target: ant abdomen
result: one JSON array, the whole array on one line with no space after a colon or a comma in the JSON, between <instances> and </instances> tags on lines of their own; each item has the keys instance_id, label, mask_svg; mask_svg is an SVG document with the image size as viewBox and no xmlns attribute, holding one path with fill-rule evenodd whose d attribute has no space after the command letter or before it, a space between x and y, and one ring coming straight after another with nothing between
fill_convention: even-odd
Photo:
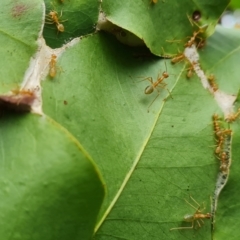
<instances>
[{"instance_id":1,"label":"ant abdomen","mask_svg":"<svg viewBox=\"0 0 240 240\"><path fill-rule=\"evenodd\" d=\"M151 84L149 87L148 85L145 89L145 94L151 94L154 90L153 86Z\"/></svg>"},{"instance_id":2,"label":"ant abdomen","mask_svg":"<svg viewBox=\"0 0 240 240\"><path fill-rule=\"evenodd\" d=\"M187 222L192 222L194 219L192 214L186 214L184 217L184 221Z\"/></svg>"},{"instance_id":3,"label":"ant abdomen","mask_svg":"<svg viewBox=\"0 0 240 240\"><path fill-rule=\"evenodd\" d=\"M57 28L59 32L64 32L64 25L62 24L57 24Z\"/></svg>"}]
</instances>

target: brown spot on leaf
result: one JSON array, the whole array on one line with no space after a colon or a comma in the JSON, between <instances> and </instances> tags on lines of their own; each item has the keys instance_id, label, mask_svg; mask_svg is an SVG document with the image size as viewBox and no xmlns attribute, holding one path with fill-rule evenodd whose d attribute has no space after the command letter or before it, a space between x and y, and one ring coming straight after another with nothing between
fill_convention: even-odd
<instances>
[{"instance_id":1,"label":"brown spot on leaf","mask_svg":"<svg viewBox=\"0 0 240 240\"><path fill-rule=\"evenodd\" d=\"M12 16L16 18L21 16L28 10L28 6L22 3L17 3L16 5L12 7L12 11L10 12L12 12Z\"/></svg>"}]
</instances>

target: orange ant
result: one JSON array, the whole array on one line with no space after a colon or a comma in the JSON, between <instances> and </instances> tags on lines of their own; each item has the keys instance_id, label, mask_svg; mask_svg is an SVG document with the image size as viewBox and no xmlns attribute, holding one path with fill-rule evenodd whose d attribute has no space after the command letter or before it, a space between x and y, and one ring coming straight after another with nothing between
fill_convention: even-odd
<instances>
[{"instance_id":1,"label":"orange ant","mask_svg":"<svg viewBox=\"0 0 240 240\"><path fill-rule=\"evenodd\" d=\"M202 210L206 209L204 208L201 210L201 207L199 203L191 196L190 197L192 200L197 206L197 207L194 206L185 199L184 199L192 208L196 210L197 211L193 214L187 214L185 215L183 220L186 222L192 222L192 226L188 227L184 227L172 228L169 230L174 230L189 229L193 229L195 224L195 220L197 222L199 229L201 226L199 220L204 224L203 218L204 219L209 219L213 216L209 213L204 214L203 215ZM195 228L196 230L196 227Z\"/></svg>"},{"instance_id":2,"label":"orange ant","mask_svg":"<svg viewBox=\"0 0 240 240\"><path fill-rule=\"evenodd\" d=\"M171 59L171 63L174 64L180 62L185 59L185 55L181 52L180 52L178 48L178 54L177 54L172 58ZM162 47L163 52L163 56L167 58L169 58L169 56L165 54L165 52L163 48Z\"/></svg>"},{"instance_id":3,"label":"orange ant","mask_svg":"<svg viewBox=\"0 0 240 240\"><path fill-rule=\"evenodd\" d=\"M157 95L148 107L148 113L150 107L160 94L159 90L157 88L158 86L164 89L167 84L163 82L164 80L165 79L169 77L169 74L167 72L167 67L165 62L166 71L163 72L161 77L159 73L157 78L158 79L154 82L152 77L148 77L143 79L142 81L147 80L152 84L146 87L144 92L146 93L144 94L149 94L153 93L153 92L155 88L158 93ZM171 95L170 91L166 88L166 89L169 93L170 97Z\"/></svg>"},{"instance_id":4,"label":"orange ant","mask_svg":"<svg viewBox=\"0 0 240 240\"><path fill-rule=\"evenodd\" d=\"M216 92L218 90L218 86L215 81L215 76L212 74L208 76L208 81L214 92Z\"/></svg>"},{"instance_id":5,"label":"orange ant","mask_svg":"<svg viewBox=\"0 0 240 240\"><path fill-rule=\"evenodd\" d=\"M230 129L224 129L226 130L221 130L217 132L216 131L216 136L219 136L217 137L228 135L232 133L232 130Z\"/></svg>"},{"instance_id":6,"label":"orange ant","mask_svg":"<svg viewBox=\"0 0 240 240\"><path fill-rule=\"evenodd\" d=\"M52 54L51 57L51 59L49 63L49 74L51 78L54 78L56 74L56 60L57 56L54 54Z\"/></svg>"},{"instance_id":7,"label":"orange ant","mask_svg":"<svg viewBox=\"0 0 240 240\"><path fill-rule=\"evenodd\" d=\"M214 113L213 118L214 131L217 138L217 146L215 150L215 153L219 155L221 159L222 157L223 152L221 153L224 141L225 141L226 135L230 135L232 134L232 130L230 129L221 129L219 123L219 117L216 113L215 115Z\"/></svg>"},{"instance_id":8,"label":"orange ant","mask_svg":"<svg viewBox=\"0 0 240 240\"><path fill-rule=\"evenodd\" d=\"M219 121L220 119L218 115L216 114L214 114L212 118L213 118L213 122L214 128L215 133L219 131L220 131Z\"/></svg>"},{"instance_id":9,"label":"orange ant","mask_svg":"<svg viewBox=\"0 0 240 240\"><path fill-rule=\"evenodd\" d=\"M53 24L55 23L57 28L59 32L64 32L64 25L61 23L60 22L59 20L62 16L62 10L60 16L58 16L58 14L55 10L51 10L49 13L47 18L46 19L50 22L45 22L48 24ZM68 20L66 19L67 20L62 20L61 22L64 22Z\"/></svg>"},{"instance_id":10,"label":"orange ant","mask_svg":"<svg viewBox=\"0 0 240 240\"><path fill-rule=\"evenodd\" d=\"M220 156L221 165L220 166L220 170L223 171L227 171L228 167L228 162L226 161L228 157L227 158L227 153L226 152L222 152Z\"/></svg>"},{"instance_id":11,"label":"orange ant","mask_svg":"<svg viewBox=\"0 0 240 240\"><path fill-rule=\"evenodd\" d=\"M195 42L196 38L199 38L200 39L200 43L199 41L198 46L202 44L203 40L202 38L198 37L198 35L205 32L208 26L207 24L204 25L200 27L200 25L199 27L197 23L196 23L187 15L188 18L192 26L193 26L194 23L199 29L197 30L199 31L194 31L192 37L190 37L189 41L187 43L186 42L184 46L187 47L191 47Z\"/></svg>"},{"instance_id":12,"label":"orange ant","mask_svg":"<svg viewBox=\"0 0 240 240\"><path fill-rule=\"evenodd\" d=\"M218 115L216 114L214 114L212 118L213 118L214 131L216 136L219 137L222 135L227 134L228 134L232 131L230 129L222 130L221 129L219 123L220 119Z\"/></svg>"},{"instance_id":13,"label":"orange ant","mask_svg":"<svg viewBox=\"0 0 240 240\"><path fill-rule=\"evenodd\" d=\"M13 95L23 95L31 97L34 96L34 92L29 90L23 90L25 89L22 90L18 89L14 89L10 91L13 93L15 94Z\"/></svg>"},{"instance_id":14,"label":"orange ant","mask_svg":"<svg viewBox=\"0 0 240 240\"><path fill-rule=\"evenodd\" d=\"M191 64L191 66L185 70L187 70L187 78L191 78L194 72L194 64L196 64L195 62L191 63L188 61L183 53L180 53L178 54L174 57L171 59L171 63L174 64L181 61L185 59L185 60Z\"/></svg>"},{"instance_id":15,"label":"orange ant","mask_svg":"<svg viewBox=\"0 0 240 240\"><path fill-rule=\"evenodd\" d=\"M184 46L187 47L191 47L195 42L195 40L200 33L205 33L203 32L207 29L205 28L209 25L205 25L202 27L200 27L198 31L194 31L193 34L193 36L189 38L191 39L186 43L185 44ZM200 40L199 44L197 45L200 45L203 40L202 39L198 37Z\"/></svg>"},{"instance_id":16,"label":"orange ant","mask_svg":"<svg viewBox=\"0 0 240 240\"><path fill-rule=\"evenodd\" d=\"M217 142L218 142L217 146L215 150L215 153L218 154L221 152L224 139L224 136L220 134L220 135L218 134L222 131L221 130L219 123L219 116L216 114L214 114L212 118L213 118L214 131L217 138Z\"/></svg>"},{"instance_id":17,"label":"orange ant","mask_svg":"<svg viewBox=\"0 0 240 240\"><path fill-rule=\"evenodd\" d=\"M198 43L197 47L198 49L202 49L204 46L205 48L206 42L207 41L203 39Z\"/></svg>"},{"instance_id":18,"label":"orange ant","mask_svg":"<svg viewBox=\"0 0 240 240\"><path fill-rule=\"evenodd\" d=\"M26 90L24 89L20 90L20 88L16 88L18 89L14 89L10 91L13 93L17 100L16 104L17 103L18 106L21 102L25 102L27 100L31 101L35 98L35 94L34 90L29 90L31 89Z\"/></svg>"},{"instance_id":19,"label":"orange ant","mask_svg":"<svg viewBox=\"0 0 240 240\"><path fill-rule=\"evenodd\" d=\"M184 58L185 60L185 55L182 53L177 54L175 57L174 57L171 59L171 63L174 64L183 60Z\"/></svg>"},{"instance_id":20,"label":"orange ant","mask_svg":"<svg viewBox=\"0 0 240 240\"><path fill-rule=\"evenodd\" d=\"M236 113L234 113L230 114L226 119L227 122L231 123L237 119L239 117L240 113L240 107Z\"/></svg>"},{"instance_id":21,"label":"orange ant","mask_svg":"<svg viewBox=\"0 0 240 240\"><path fill-rule=\"evenodd\" d=\"M193 76L194 70L194 63L191 64L190 62L191 66L187 69L186 68L187 72L187 75L186 73L187 78L191 78Z\"/></svg>"},{"instance_id":22,"label":"orange ant","mask_svg":"<svg viewBox=\"0 0 240 240\"><path fill-rule=\"evenodd\" d=\"M195 62L191 63L189 62L183 53L180 53L178 54L174 57L171 59L171 63L174 64L181 61L185 59L185 60L191 64L191 66L185 70L187 70L187 78L191 78L194 72L194 64L196 64Z\"/></svg>"},{"instance_id":23,"label":"orange ant","mask_svg":"<svg viewBox=\"0 0 240 240\"><path fill-rule=\"evenodd\" d=\"M217 147L216 146L215 152L216 154L220 154L220 152L221 152L224 140L224 136L220 136L217 142L218 142Z\"/></svg>"},{"instance_id":24,"label":"orange ant","mask_svg":"<svg viewBox=\"0 0 240 240\"><path fill-rule=\"evenodd\" d=\"M204 40L198 36L200 34L205 32L208 26L208 24L204 24L203 26L200 26L195 22L187 15L188 18L192 26L193 26L194 23L198 28L198 31L194 31L192 36L190 37L186 37L190 39L184 44L184 47L191 47L195 42L195 41L197 38L201 40L200 41L197 46L197 49L200 45L200 48L203 44ZM168 42L178 42L183 40L165 40Z\"/></svg>"},{"instance_id":25,"label":"orange ant","mask_svg":"<svg viewBox=\"0 0 240 240\"><path fill-rule=\"evenodd\" d=\"M187 78L191 78L193 75L193 67L190 67L188 71L187 72L187 76L186 74Z\"/></svg>"}]
</instances>

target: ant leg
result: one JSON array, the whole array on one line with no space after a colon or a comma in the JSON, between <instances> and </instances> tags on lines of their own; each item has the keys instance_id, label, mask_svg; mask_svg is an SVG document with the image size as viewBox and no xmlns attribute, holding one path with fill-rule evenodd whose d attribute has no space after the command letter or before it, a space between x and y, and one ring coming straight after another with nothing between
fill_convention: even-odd
<instances>
[{"instance_id":1,"label":"ant leg","mask_svg":"<svg viewBox=\"0 0 240 240\"><path fill-rule=\"evenodd\" d=\"M192 226L190 227L181 227L175 228L171 228L170 231L174 230L187 229L193 229L194 225L194 221L192 221Z\"/></svg>"},{"instance_id":2,"label":"ant leg","mask_svg":"<svg viewBox=\"0 0 240 240\"><path fill-rule=\"evenodd\" d=\"M202 228L201 227L201 225L199 221L198 220L194 220L196 221L198 226L196 226L196 224L194 229Z\"/></svg>"},{"instance_id":3,"label":"ant leg","mask_svg":"<svg viewBox=\"0 0 240 240\"><path fill-rule=\"evenodd\" d=\"M200 210L203 211L206 209L205 203L204 205L204 201L202 204L203 208Z\"/></svg>"},{"instance_id":4,"label":"ant leg","mask_svg":"<svg viewBox=\"0 0 240 240\"><path fill-rule=\"evenodd\" d=\"M156 96L148 107L148 113L149 111L149 110L154 101L157 99L160 94L159 90L156 88L155 88L158 93L157 96ZM162 88L162 89L166 89L173 100L171 93L170 93L169 89L168 89L164 87L168 84L164 83L160 83L164 86L158 86Z\"/></svg>"},{"instance_id":5,"label":"ant leg","mask_svg":"<svg viewBox=\"0 0 240 240\"><path fill-rule=\"evenodd\" d=\"M168 92L171 98L173 99L172 95L169 90L169 89L166 88L166 89Z\"/></svg>"},{"instance_id":6,"label":"ant leg","mask_svg":"<svg viewBox=\"0 0 240 240\"><path fill-rule=\"evenodd\" d=\"M165 59L164 62L166 71L167 73L167 65Z\"/></svg>"},{"instance_id":7,"label":"ant leg","mask_svg":"<svg viewBox=\"0 0 240 240\"><path fill-rule=\"evenodd\" d=\"M202 223L203 225L204 223L203 219L199 219Z\"/></svg>"},{"instance_id":8,"label":"ant leg","mask_svg":"<svg viewBox=\"0 0 240 240\"><path fill-rule=\"evenodd\" d=\"M166 40L166 42L175 43L179 43L183 41L181 40Z\"/></svg>"},{"instance_id":9,"label":"ant leg","mask_svg":"<svg viewBox=\"0 0 240 240\"><path fill-rule=\"evenodd\" d=\"M45 23L52 24L54 24L55 23L52 18L47 15L45 17Z\"/></svg>"},{"instance_id":10,"label":"ant leg","mask_svg":"<svg viewBox=\"0 0 240 240\"><path fill-rule=\"evenodd\" d=\"M197 50L199 47L200 45L201 47L201 45L204 41L204 39L198 36L195 38L200 40L196 46Z\"/></svg>"},{"instance_id":11,"label":"ant leg","mask_svg":"<svg viewBox=\"0 0 240 240\"><path fill-rule=\"evenodd\" d=\"M185 199L184 199L186 202L187 203L194 209L197 211L199 211L200 204L198 208L195 207Z\"/></svg>"},{"instance_id":12,"label":"ant leg","mask_svg":"<svg viewBox=\"0 0 240 240\"><path fill-rule=\"evenodd\" d=\"M147 80L152 84L153 84L153 80L152 77L145 77L147 78L143 77L136 77L139 78L143 78L143 79L136 82L141 82Z\"/></svg>"},{"instance_id":13,"label":"ant leg","mask_svg":"<svg viewBox=\"0 0 240 240\"><path fill-rule=\"evenodd\" d=\"M203 31L202 30L203 27L205 30L206 27L205 26L201 26L198 24L187 14L187 17L192 27L195 25L196 26L200 29L202 29L199 31Z\"/></svg>"},{"instance_id":14,"label":"ant leg","mask_svg":"<svg viewBox=\"0 0 240 240\"><path fill-rule=\"evenodd\" d=\"M187 203L194 209L197 211L199 211L199 207L197 208L195 207L185 199L184 199L186 202Z\"/></svg>"},{"instance_id":15,"label":"ant leg","mask_svg":"<svg viewBox=\"0 0 240 240\"><path fill-rule=\"evenodd\" d=\"M147 113L148 111L149 113L149 110L154 101L157 99L160 94L158 90L158 94L157 95L148 107Z\"/></svg>"},{"instance_id":16,"label":"ant leg","mask_svg":"<svg viewBox=\"0 0 240 240\"><path fill-rule=\"evenodd\" d=\"M61 14L59 16L59 20L62 16L62 11L61 9Z\"/></svg>"},{"instance_id":17,"label":"ant leg","mask_svg":"<svg viewBox=\"0 0 240 240\"><path fill-rule=\"evenodd\" d=\"M68 19L63 20L59 21L60 22L62 23L68 21ZM62 16L62 11L61 9L61 13L58 19L60 19Z\"/></svg>"},{"instance_id":18,"label":"ant leg","mask_svg":"<svg viewBox=\"0 0 240 240\"><path fill-rule=\"evenodd\" d=\"M200 207L200 205L190 194L190 198Z\"/></svg>"},{"instance_id":19,"label":"ant leg","mask_svg":"<svg viewBox=\"0 0 240 240\"><path fill-rule=\"evenodd\" d=\"M163 89L167 90L170 96L173 99L172 95L171 95L171 93L168 88L165 88L165 86L167 86L167 84L162 82L162 83L160 83L161 85L159 85L158 87L162 88ZM160 94L157 88L155 88L158 92ZM162 86L161 86L162 85Z\"/></svg>"},{"instance_id":20,"label":"ant leg","mask_svg":"<svg viewBox=\"0 0 240 240\"><path fill-rule=\"evenodd\" d=\"M164 48L162 46L162 50L163 54L162 56L165 60L165 58L171 58L175 56L173 55L167 55L165 52Z\"/></svg>"},{"instance_id":21,"label":"ant leg","mask_svg":"<svg viewBox=\"0 0 240 240\"><path fill-rule=\"evenodd\" d=\"M61 23L68 21L68 19L64 19L66 20L61 20Z\"/></svg>"},{"instance_id":22,"label":"ant leg","mask_svg":"<svg viewBox=\"0 0 240 240\"><path fill-rule=\"evenodd\" d=\"M173 99L172 95L168 88L163 88L167 90L171 98ZM165 86L167 85L166 83Z\"/></svg>"},{"instance_id":23,"label":"ant leg","mask_svg":"<svg viewBox=\"0 0 240 240\"><path fill-rule=\"evenodd\" d=\"M174 55L176 56L171 59L171 63L174 63L172 64L183 61L185 57L186 56L182 53L178 53L180 54Z\"/></svg>"},{"instance_id":24,"label":"ant leg","mask_svg":"<svg viewBox=\"0 0 240 240\"><path fill-rule=\"evenodd\" d=\"M200 27L197 25L198 24L194 22L191 17L187 14L186 14L189 21L192 27L193 26L194 26L195 23L197 27Z\"/></svg>"}]
</instances>

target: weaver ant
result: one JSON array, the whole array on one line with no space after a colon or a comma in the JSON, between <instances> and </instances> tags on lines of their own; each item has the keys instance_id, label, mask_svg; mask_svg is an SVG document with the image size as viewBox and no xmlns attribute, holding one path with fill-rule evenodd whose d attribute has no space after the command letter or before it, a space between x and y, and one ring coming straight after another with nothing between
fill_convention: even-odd
<instances>
[{"instance_id":1,"label":"weaver ant","mask_svg":"<svg viewBox=\"0 0 240 240\"><path fill-rule=\"evenodd\" d=\"M208 26L207 24L206 24L202 26L200 26L196 23L187 15L188 18L192 26L193 26L194 23L198 28L198 31L194 31L192 37L190 37L189 41L187 43L186 42L184 46L187 47L191 47L195 42L196 38L199 38L200 40L199 44L197 45L201 45L201 42L203 42L203 39L197 36L200 34L205 32Z\"/></svg>"},{"instance_id":2,"label":"weaver ant","mask_svg":"<svg viewBox=\"0 0 240 240\"><path fill-rule=\"evenodd\" d=\"M239 108L236 113L229 114L229 115L226 119L227 122L231 123L237 119L239 117L240 113L240 108Z\"/></svg>"},{"instance_id":3,"label":"weaver ant","mask_svg":"<svg viewBox=\"0 0 240 240\"><path fill-rule=\"evenodd\" d=\"M49 74L51 78L54 78L56 74L56 60L57 56L54 54L52 54L51 57L51 59L49 63Z\"/></svg>"},{"instance_id":4,"label":"weaver ant","mask_svg":"<svg viewBox=\"0 0 240 240\"><path fill-rule=\"evenodd\" d=\"M193 224L189 227L184 227L172 228L169 230L174 230L189 229L193 229L195 225L195 221L200 229L201 226L200 221L201 221L203 225L204 223L203 219L209 219L213 216L209 213L204 214L203 215L202 210L206 209L204 207L201 211L201 207L199 203L191 196L190 197L192 200L197 206L197 207L194 206L185 199L184 199L186 202L188 204L194 209L197 211L193 214L186 214L184 217L184 221L186 222L190 222Z\"/></svg>"},{"instance_id":5,"label":"weaver ant","mask_svg":"<svg viewBox=\"0 0 240 240\"><path fill-rule=\"evenodd\" d=\"M212 74L208 76L208 81L214 93L215 92L218 90L218 86L215 81L215 76Z\"/></svg>"},{"instance_id":6,"label":"weaver ant","mask_svg":"<svg viewBox=\"0 0 240 240\"><path fill-rule=\"evenodd\" d=\"M184 47L191 47L195 42L195 41L197 38L201 40L200 41L197 45L197 49L199 45L200 46L202 47L202 42L203 44L204 40L198 36L200 34L205 32L208 27L208 24L204 24L203 26L200 26L196 23L187 15L188 18L192 26L193 26L194 23L198 28L198 31L194 31L192 36L190 37L186 37L190 39L184 44ZM165 40L168 42L179 42L183 40L181 40Z\"/></svg>"},{"instance_id":7,"label":"weaver ant","mask_svg":"<svg viewBox=\"0 0 240 240\"><path fill-rule=\"evenodd\" d=\"M154 82L152 77L148 77L143 79L142 81L147 80L152 84L146 87L144 92L145 94L149 94L153 93L155 89L158 93L157 96L156 96L148 107L148 111L149 113L149 109L153 103L157 98L160 94L160 93L157 87L161 87L162 89L166 89L171 97L172 97L170 91L166 88L165 88L167 84L163 82L164 80L165 79L169 77L169 74L167 72L167 67L165 62L166 71L163 72L161 76L158 74L157 80Z\"/></svg>"},{"instance_id":8,"label":"weaver ant","mask_svg":"<svg viewBox=\"0 0 240 240\"><path fill-rule=\"evenodd\" d=\"M46 24L53 24L55 23L57 28L59 32L64 32L64 25L61 23L67 21L67 18L66 20L62 20L60 21L61 16L62 18L62 10L60 15L59 17L57 11L53 10L51 10L46 18L47 22L46 20Z\"/></svg>"}]
</instances>

